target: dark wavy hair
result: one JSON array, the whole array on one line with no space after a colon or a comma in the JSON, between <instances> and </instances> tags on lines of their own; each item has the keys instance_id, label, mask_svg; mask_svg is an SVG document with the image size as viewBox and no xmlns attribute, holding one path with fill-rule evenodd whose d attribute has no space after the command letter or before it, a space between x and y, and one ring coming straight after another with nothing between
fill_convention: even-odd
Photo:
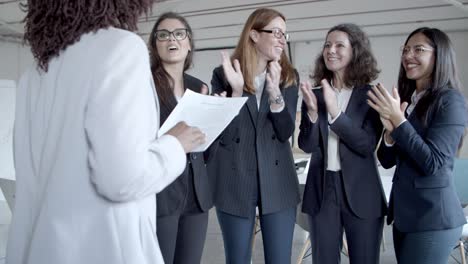
<instances>
[{"instance_id":1,"label":"dark wavy hair","mask_svg":"<svg viewBox=\"0 0 468 264\"><path fill-rule=\"evenodd\" d=\"M176 105L177 102L173 92L174 80L164 68L161 57L159 55L156 44L157 40L156 36L156 32L160 24L167 19L175 19L181 22L187 30L187 36L189 40L191 51L188 53L184 63L184 72L192 66L194 45L192 29L184 17L174 12L168 12L162 14L155 23L151 32L148 44L150 55L151 69L161 107L168 113L170 113ZM165 122L161 119L161 123Z\"/></svg>"},{"instance_id":2,"label":"dark wavy hair","mask_svg":"<svg viewBox=\"0 0 468 264\"><path fill-rule=\"evenodd\" d=\"M136 31L138 19L143 13L147 14L155 0L47 0L28 0L27 3L21 5L23 11L27 12L26 16L24 20L25 26L24 42L29 44L33 55L37 62L39 68L47 72L50 60L59 55L61 51L78 41L83 34L91 32L95 32L101 28L114 27L132 31Z\"/></svg>"},{"instance_id":3,"label":"dark wavy hair","mask_svg":"<svg viewBox=\"0 0 468 264\"><path fill-rule=\"evenodd\" d=\"M423 121L424 124L427 124L427 117L434 104L433 103L438 97L440 93L448 89L455 89L461 91L462 87L458 77L455 52L448 36L443 32L436 28L421 27L413 31L408 37L405 42L405 46L412 36L419 33L424 35L429 40L429 44L434 50L434 64L431 81L426 88L426 92L417 104L414 110L418 118ZM405 70L401 62L398 81L398 88L401 101L411 103L411 97L416 88L416 80L411 80L407 78Z\"/></svg>"},{"instance_id":4,"label":"dark wavy hair","mask_svg":"<svg viewBox=\"0 0 468 264\"><path fill-rule=\"evenodd\" d=\"M377 67L377 62L371 50L370 42L366 33L358 26L354 24L346 23L348 24L340 24L333 27L328 31L327 36L332 32L339 31L346 33L351 45L353 55L349 64L346 68L344 78L344 83L348 86L359 86L371 83L373 81L378 77L380 71ZM311 76L316 86L320 85L320 81L326 78L329 82L333 77L333 72L327 69L324 59L322 50L316 59L314 71Z\"/></svg>"}]
</instances>

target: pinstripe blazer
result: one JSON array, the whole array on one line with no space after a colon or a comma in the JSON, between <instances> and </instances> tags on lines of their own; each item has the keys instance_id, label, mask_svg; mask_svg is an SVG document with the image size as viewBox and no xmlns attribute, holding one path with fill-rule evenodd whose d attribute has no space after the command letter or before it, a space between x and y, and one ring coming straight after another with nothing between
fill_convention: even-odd
<instances>
[{"instance_id":1,"label":"pinstripe blazer","mask_svg":"<svg viewBox=\"0 0 468 264\"><path fill-rule=\"evenodd\" d=\"M300 200L298 188L298 182L290 143L288 139L293 135L298 94L298 86L294 85L289 87L281 89L285 103L285 109L278 113L272 113L269 108L267 92L263 93L260 107L258 111L256 95L243 92L243 96L248 98L247 102L241 109L239 113L220 136L217 151L212 161L208 164L209 172L216 178L215 207L227 213L239 216L248 217L252 209L252 200L259 189L261 212L265 214L276 212L288 208L296 206ZM226 91L230 97L233 91L225 79L223 70L221 66L214 70L211 83L213 92L218 93Z\"/></svg>"},{"instance_id":2,"label":"pinstripe blazer","mask_svg":"<svg viewBox=\"0 0 468 264\"><path fill-rule=\"evenodd\" d=\"M205 156L208 160L209 150L204 153L202 152L193 152L187 154L187 162L186 167L182 175L158 194L157 195L157 215L160 216L170 215L182 209L183 203L186 197L188 188L195 188L195 195L202 211L208 211L213 205L213 195L211 182L208 178L205 162ZM204 84L202 81L188 74L184 74L184 84L185 88L196 92L200 92L201 88ZM170 114L167 109L161 107L161 119L163 123ZM188 173L193 173L194 186L187 182L188 180Z\"/></svg>"},{"instance_id":3,"label":"pinstripe blazer","mask_svg":"<svg viewBox=\"0 0 468 264\"><path fill-rule=\"evenodd\" d=\"M466 221L454 186L453 171L453 165L458 146L463 135L467 119L467 110L463 94L454 89L446 89L434 102L435 106L429 114L429 118L426 127L416 115L414 110L408 117L407 121L392 131L391 135L395 140L395 145L391 147L381 144L378 151L378 157L383 167L388 168L396 165L390 201L390 209L388 219L389 224L394 220L394 225L402 232L415 232L453 228L463 225Z\"/></svg>"},{"instance_id":4,"label":"pinstripe blazer","mask_svg":"<svg viewBox=\"0 0 468 264\"><path fill-rule=\"evenodd\" d=\"M387 207L376 164L374 153L382 128L378 113L369 106L366 101L367 97L366 93L370 89L369 85L359 87L354 87L346 111L340 115L330 127L339 137L339 151L345 194L351 209L359 218L375 218L383 216L386 212ZM303 211L311 215L316 215L320 210L322 206L325 182L327 180L325 173L327 166L327 152L329 128L326 107L322 90L315 90L319 109L319 117L316 123L312 123L308 117L306 104L302 103L302 116L298 141L300 148L308 153L312 153L303 200Z\"/></svg>"}]
</instances>

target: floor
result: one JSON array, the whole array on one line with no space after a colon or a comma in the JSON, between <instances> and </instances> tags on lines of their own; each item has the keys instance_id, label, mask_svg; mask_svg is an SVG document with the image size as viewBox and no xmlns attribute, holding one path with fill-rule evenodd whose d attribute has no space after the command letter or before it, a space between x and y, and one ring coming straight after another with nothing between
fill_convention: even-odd
<instances>
[{"instance_id":1,"label":"floor","mask_svg":"<svg viewBox=\"0 0 468 264\"><path fill-rule=\"evenodd\" d=\"M220 264L224 263L224 253L222 237L216 217L215 211L211 209L209 223L205 247L202 262L204 264ZM7 206L4 201L0 201L0 264L4 264L4 260L6 245L6 241L10 219L10 214ZM382 246L380 262L382 264L395 264L396 262L393 250L393 245L390 226L386 226L384 229L385 245L385 251ZM298 256L304 244L307 234L300 226L296 225L294 236L292 256L291 263L297 263ZM255 245L252 260L252 264L259 264L264 263L263 256L263 248L261 232L259 232L256 237ZM349 263L348 258L343 254L341 263ZM310 256L305 258L302 263L312 263ZM454 251L454 256L459 260L460 256L458 251ZM449 264L460 263L452 259L450 259Z\"/></svg>"}]
</instances>

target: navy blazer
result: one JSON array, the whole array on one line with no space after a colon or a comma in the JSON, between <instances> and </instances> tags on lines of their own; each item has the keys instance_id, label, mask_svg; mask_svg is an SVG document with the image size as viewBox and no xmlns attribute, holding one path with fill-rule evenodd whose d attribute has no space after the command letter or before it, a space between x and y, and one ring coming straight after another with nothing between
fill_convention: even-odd
<instances>
[{"instance_id":1,"label":"navy blazer","mask_svg":"<svg viewBox=\"0 0 468 264\"><path fill-rule=\"evenodd\" d=\"M462 208L454 187L453 172L453 165L455 156L464 131L467 118L467 111L463 95L455 89L446 89L435 101L433 110L429 112L427 126L417 117L414 110L408 117L407 121L392 131L391 135L395 142L394 147L388 147L382 142L378 151L378 157L383 167L388 168L396 165L390 201L390 210L388 218L389 225L394 219L394 224L400 232L415 232L455 228L466 223Z\"/></svg>"},{"instance_id":2,"label":"navy blazer","mask_svg":"<svg viewBox=\"0 0 468 264\"><path fill-rule=\"evenodd\" d=\"M275 212L295 206L300 202L297 177L289 138L294 134L296 109L298 94L298 85L293 85L289 87L281 87L281 92L284 98L285 104L284 110L278 113L272 113L269 108L267 92L263 92L260 108L258 109L256 95L244 92L243 96L249 98L238 114L223 132L220 137L216 154L208 165L209 171L216 179L215 206L222 211L234 215L245 217L249 217L253 207L252 200L258 198L253 196L260 190L261 213L266 214ZM213 71L212 86L213 93L219 93L226 91L230 97L233 91L225 79L222 65Z\"/></svg>"},{"instance_id":3,"label":"navy blazer","mask_svg":"<svg viewBox=\"0 0 468 264\"><path fill-rule=\"evenodd\" d=\"M339 154L346 198L353 213L362 218L377 218L385 215L387 207L384 193L377 168L374 152L382 130L382 126L378 113L367 104L367 92L371 88L370 84L360 87L354 87L346 111L340 115L330 127L339 137ZM322 90L314 90L318 105L318 119L316 123L312 123L308 117L306 104L302 102L302 116L298 141L300 148L307 153L312 153L309 168L303 199L303 212L313 216L319 212L322 206L326 178L328 137L329 132L328 115Z\"/></svg>"},{"instance_id":4,"label":"navy blazer","mask_svg":"<svg viewBox=\"0 0 468 264\"><path fill-rule=\"evenodd\" d=\"M171 215L178 211L182 210L183 203L186 198L187 192L187 188L194 188L188 182L188 173L193 173L193 177L196 197L202 211L208 211L213 205L213 192L211 184L212 182L208 177L206 165L207 160L211 158L210 149L205 152L193 152L187 154L187 164L183 174L159 193L157 195L157 215L160 216ZM200 93L202 87L205 83L198 79L185 73L184 75L184 84L185 88ZM170 113L161 107L161 120L166 120Z\"/></svg>"}]
</instances>

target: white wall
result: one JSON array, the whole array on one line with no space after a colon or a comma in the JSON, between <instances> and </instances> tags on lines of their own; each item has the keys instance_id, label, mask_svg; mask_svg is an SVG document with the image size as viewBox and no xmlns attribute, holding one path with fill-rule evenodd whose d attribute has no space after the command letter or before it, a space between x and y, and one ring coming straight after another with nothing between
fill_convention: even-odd
<instances>
[{"instance_id":1,"label":"white wall","mask_svg":"<svg viewBox=\"0 0 468 264\"><path fill-rule=\"evenodd\" d=\"M4 41L0 41L0 79L18 80L24 70L28 67L33 64L33 58L31 53L29 47L25 47L20 43L8 42Z\"/></svg>"},{"instance_id":2,"label":"white wall","mask_svg":"<svg viewBox=\"0 0 468 264\"><path fill-rule=\"evenodd\" d=\"M221 52L223 50L208 50L202 51L195 52L194 57L194 66L187 72L190 74L198 78L206 83L211 91L211 81L213 70L217 67L221 65L221 59L222 61ZM225 51L231 53L234 51L231 49Z\"/></svg>"},{"instance_id":3,"label":"white wall","mask_svg":"<svg viewBox=\"0 0 468 264\"><path fill-rule=\"evenodd\" d=\"M15 102L15 82L11 80L4 80L0 79L0 178L15 179L13 162L12 141L13 125ZM4 198L1 189L0 192L0 202L4 200Z\"/></svg>"},{"instance_id":4,"label":"white wall","mask_svg":"<svg viewBox=\"0 0 468 264\"><path fill-rule=\"evenodd\" d=\"M386 88L391 88L397 81L400 64L400 48L406 39L407 35L390 36L370 37L371 45L381 71L379 78L375 81L383 83ZM309 75L316 57L321 50L323 44L323 40L321 41L299 42L294 44L295 46L293 58L294 63L300 73L302 80ZM465 88L464 93L468 98L468 32L453 32L448 34L454 46L457 57L457 62L460 74L460 78Z\"/></svg>"}]
</instances>

